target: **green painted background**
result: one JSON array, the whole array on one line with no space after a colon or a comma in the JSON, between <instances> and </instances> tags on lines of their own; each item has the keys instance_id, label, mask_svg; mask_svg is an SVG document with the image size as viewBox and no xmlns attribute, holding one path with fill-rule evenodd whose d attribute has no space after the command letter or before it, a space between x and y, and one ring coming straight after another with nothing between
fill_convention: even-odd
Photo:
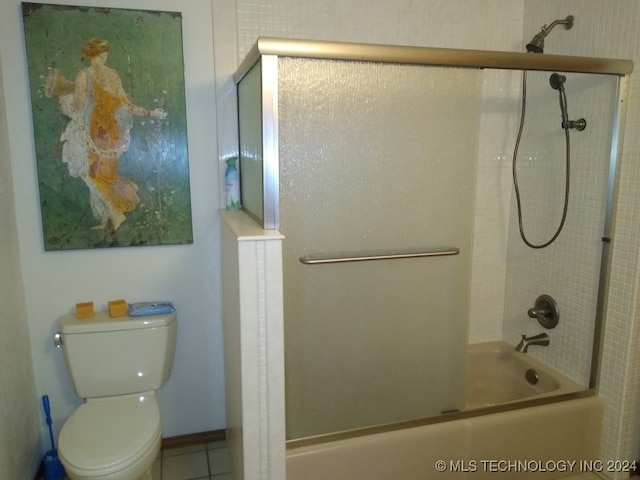
<instances>
[{"instance_id":1,"label":"green painted background","mask_svg":"<svg viewBox=\"0 0 640 480\"><path fill-rule=\"evenodd\" d=\"M192 232L186 121L181 17L179 13L22 3L27 51L39 191L45 250L54 250L192 243ZM164 121L135 116L131 145L120 161L120 175L137 183L140 202L118 229L111 233L90 228L98 223L91 212L88 188L80 178L70 176L66 164L62 163L60 137L69 119L60 112L58 99L45 97L43 87L44 78L49 68L58 68L67 79L73 81L78 71L90 65L80 51L91 37L99 37L108 41L110 49L107 65L119 73L124 88L135 104L151 110L157 107L163 108L169 115Z\"/></svg>"}]
</instances>

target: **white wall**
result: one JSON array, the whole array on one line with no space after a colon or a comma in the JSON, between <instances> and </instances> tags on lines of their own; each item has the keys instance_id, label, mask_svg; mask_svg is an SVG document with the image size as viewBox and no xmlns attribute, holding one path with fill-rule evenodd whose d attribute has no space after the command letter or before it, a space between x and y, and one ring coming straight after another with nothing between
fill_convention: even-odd
<instances>
[{"instance_id":1,"label":"white wall","mask_svg":"<svg viewBox=\"0 0 640 480\"><path fill-rule=\"evenodd\" d=\"M188 2L173 0L78 0L57 2L67 4L172 11L182 11L187 108L188 140L194 241L192 245L44 252L41 230L25 53L19 0L0 1L0 46L4 78L17 227L26 302L26 318L30 332L37 395L50 394L57 430L80 401L73 392L67 378L60 352L51 344L57 317L72 312L76 302L93 300L97 309L104 309L109 300L124 298L130 302L163 299L173 301L178 311L179 320L177 352L172 376L158 394L164 421L164 437L225 428L219 265L219 178L215 132L215 97L210 0L192 0Z\"/></svg>"},{"instance_id":2,"label":"white wall","mask_svg":"<svg viewBox=\"0 0 640 480\"><path fill-rule=\"evenodd\" d=\"M0 401L0 478L9 478L20 480L33 479L43 452L40 447L39 428L41 418L38 399L36 395L26 310L25 298L20 265L20 249L17 238L8 136L4 91L0 67L0 203L3 207L0 211L0 291L0 324L3 330L0 336L0 383L3 389L3 395Z\"/></svg>"}]
</instances>

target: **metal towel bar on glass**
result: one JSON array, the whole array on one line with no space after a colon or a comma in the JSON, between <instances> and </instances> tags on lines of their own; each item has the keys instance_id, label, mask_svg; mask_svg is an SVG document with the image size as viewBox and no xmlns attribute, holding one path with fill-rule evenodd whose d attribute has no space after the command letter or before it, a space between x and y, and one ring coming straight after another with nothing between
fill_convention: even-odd
<instances>
[{"instance_id":1,"label":"metal towel bar on glass","mask_svg":"<svg viewBox=\"0 0 640 480\"><path fill-rule=\"evenodd\" d=\"M359 254L339 256L308 256L300 257L299 261L304 264L311 265L321 264L340 263L368 261L398 259L447 256L458 255L461 251L457 248L446 248L442 249L421 251L410 251L400 252Z\"/></svg>"}]
</instances>

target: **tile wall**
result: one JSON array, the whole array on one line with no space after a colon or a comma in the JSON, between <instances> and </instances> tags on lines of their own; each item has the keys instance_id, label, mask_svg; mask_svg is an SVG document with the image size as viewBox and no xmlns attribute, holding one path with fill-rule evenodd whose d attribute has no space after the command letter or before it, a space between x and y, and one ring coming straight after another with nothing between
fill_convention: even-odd
<instances>
[{"instance_id":1,"label":"tile wall","mask_svg":"<svg viewBox=\"0 0 640 480\"><path fill-rule=\"evenodd\" d=\"M516 345L521 334L534 335L545 331L550 337L550 348L531 348L529 353L585 386L589 385L590 367L596 311L609 170L610 142L616 99L617 76L566 74L565 87L569 119L588 118L585 131L569 130L570 174L569 203L564 227L554 243L543 249L530 249L520 238L515 205L513 201L509 239L505 295L504 340ZM561 126L561 116L557 91L549 86L550 72L528 72L527 113L517 161L518 181L520 189L524 231L529 241L537 245L547 243L559 228L563 210L567 166L565 133ZM540 294L549 294L557 301L561 320L555 329L547 330L526 314ZM553 40L560 41L575 32L558 30ZM548 51L555 45L548 41Z\"/></svg>"},{"instance_id":2,"label":"tile wall","mask_svg":"<svg viewBox=\"0 0 640 480\"><path fill-rule=\"evenodd\" d=\"M640 245L637 238L640 227L640 165L639 159L640 140L635 133L640 127L640 79L633 73L630 78L618 174L619 181L616 199L610 291L607 307L606 324L599 392L605 401L605 415L602 448L603 459L616 460L639 457L638 427L640 388L640 351L636 344L640 328L638 286L640 270ZM525 37L537 27L570 14L576 18L575 26L561 40L549 38L548 43L560 54L633 59L637 67L640 57L640 4L633 1L614 2L604 9L598 0L569 0L561 2L543 1L525 1Z\"/></svg>"}]
</instances>

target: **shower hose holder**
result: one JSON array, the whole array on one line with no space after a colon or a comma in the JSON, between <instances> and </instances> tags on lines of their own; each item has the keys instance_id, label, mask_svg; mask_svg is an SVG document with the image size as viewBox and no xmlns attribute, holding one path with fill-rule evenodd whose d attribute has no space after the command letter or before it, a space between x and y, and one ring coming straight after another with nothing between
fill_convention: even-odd
<instances>
[{"instance_id":1,"label":"shower hose holder","mask_svg":"<svg viewBox=\"0 0 640 480\"><path fill-rule=\"evenodd\" d=\"M586 127L586 121L583 117L579 119L575 120L570 120L566 122L562 121L562 128L575 129L578 131L583 131Z\"/></svg>"}]
</instances>

